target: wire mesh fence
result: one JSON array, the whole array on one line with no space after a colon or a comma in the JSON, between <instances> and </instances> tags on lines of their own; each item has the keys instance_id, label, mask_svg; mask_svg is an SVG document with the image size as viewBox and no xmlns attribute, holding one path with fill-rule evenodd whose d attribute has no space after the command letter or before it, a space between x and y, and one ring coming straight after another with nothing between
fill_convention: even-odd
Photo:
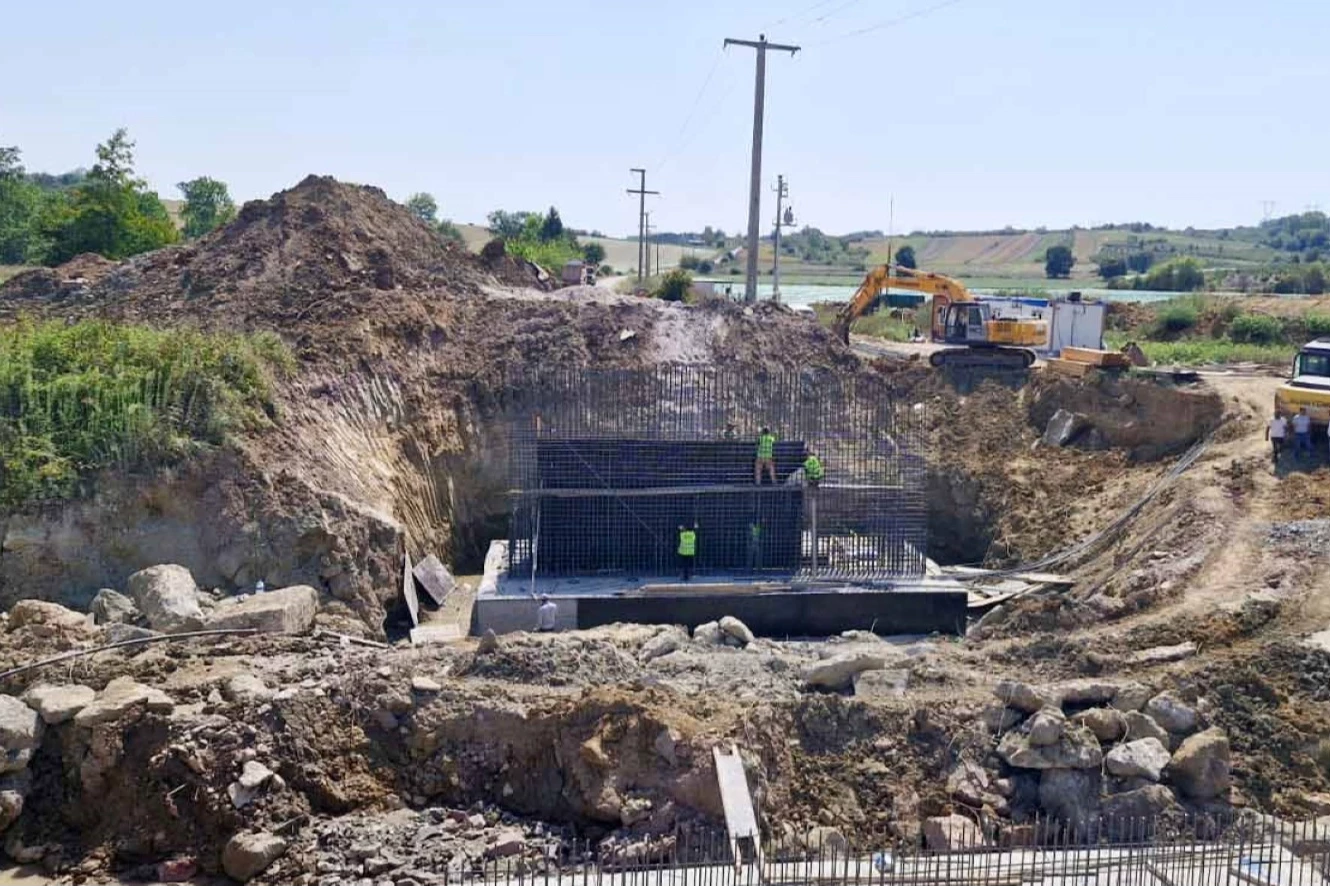
<instances>
[{"instance_id":1,"label":"wire mesh fence","mask_svg":"<svg viewBox=\"0 0 1330 887\"><path fill-rule=\"evenodd\" d=\"M569 370L545 374L522 385L511 412L511 574L536 577L603 573L660 576L715 573L823 578L885 578L923 575L926 528L921 408L901 401L871 377L844 377L828 372L775 369L755 373L713 366L666 365L644 370ZM680 555L680 533L686 529L694 533L693 555ZM804 465L815 454L825 474L811 478Z\"/></svg>"},{"instance_id":2,"label":"wire mesh fence","mask_svg":"<svg viewBox=\"0 0 1330 887\"><path fill-rule=\"evenodd\" d=\"M528 847L519 855L460 860L448 864L446 883L678 885L689 884L1047 884L1177 885L1325 884L1330 863L1330 825L1319 821L1285 822L1254 816L1181 815L1119 816L1074 824L1041 818L1019 825L976 822L922 827L927 839L855 846L830 829L812 829L807 836L757 842L731 840L723 831L688 832L612 843L577 840ZM940 842L949 849L925 849Z\"/></svg>"}]
</instances>

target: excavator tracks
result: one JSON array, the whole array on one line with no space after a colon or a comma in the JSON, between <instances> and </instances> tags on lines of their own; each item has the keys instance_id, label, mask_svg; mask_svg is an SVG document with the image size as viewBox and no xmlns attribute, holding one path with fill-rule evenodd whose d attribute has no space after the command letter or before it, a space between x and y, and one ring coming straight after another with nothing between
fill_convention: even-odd
<instances>
[{"instance_id":1,"label":"excavator tracks","mask_svg":"<svg viewBox=\"0 0 1330 887\"><path fill-rule=\"evenodd\" d=\"M992 369L1001 370L1020 370L1029 368L1036 361L1036 355L1032 350L1021 348L1006 348L994 347L984 348L958 347L945 349L932 353L929 359L932 366L947 369L976 370Z\"/></svg>"}]
</instances>

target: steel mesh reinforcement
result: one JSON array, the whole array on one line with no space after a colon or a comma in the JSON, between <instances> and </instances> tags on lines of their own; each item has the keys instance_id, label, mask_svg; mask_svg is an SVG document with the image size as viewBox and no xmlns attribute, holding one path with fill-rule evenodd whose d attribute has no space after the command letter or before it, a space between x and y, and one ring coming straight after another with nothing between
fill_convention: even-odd
<instances>
[{"instance_id":1,"label":"steel mesh reinforcement","mask_svg":"<svg viewBox=\"0 0 1330 887\"><path fill-rule=\"evenodd\" d=\"M515 577L619 574L632 577L677 576L684 567L678 549L680 527L696 528L694 574L705 575L871 580L923 575L926 536L925 467L921 444L924 408L901 401L874 378L821 371L777 369L758 371L712 366L665 365L643 370L565 370L522 381L510 409L510 570ZM774 484L768 471L755 481L758 436L765 427L774 435ZM814 489L802 468L810 452L818 456L826 474Z\"/></svg>"}]
</instances>

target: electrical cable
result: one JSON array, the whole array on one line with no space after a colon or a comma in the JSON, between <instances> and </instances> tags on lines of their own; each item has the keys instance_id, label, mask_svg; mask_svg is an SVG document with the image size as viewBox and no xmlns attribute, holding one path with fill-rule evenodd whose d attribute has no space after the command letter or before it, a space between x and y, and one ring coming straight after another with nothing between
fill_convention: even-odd
<instances>
[{"instance_id":1,"label":"electrical cable","mask_svg":"<svg viewBox=\"0 0 1330 887\"><path fill-rule=\"evenodd\" d=\"M905 23L962 2L962 0L942 0L942 2L926 7L918 9L879 23L852 31L812 44L810 48L828 45L846 39L866 34Z\"/></svg>"},{"instance_id":2,"label":"electrical cable","mask_svg":"<svg viewBox=\"0 0 1330 887\"><path fill-rule=\"evenodd\" d=\"M670 149L656 166L654 172L658 173L667 161L671 159L677 149L678 144L685 134L704 95L724 55L723 48L716 53L713 62L684 119L674 139L675 147Z\"/></svg>"}]
</instances>

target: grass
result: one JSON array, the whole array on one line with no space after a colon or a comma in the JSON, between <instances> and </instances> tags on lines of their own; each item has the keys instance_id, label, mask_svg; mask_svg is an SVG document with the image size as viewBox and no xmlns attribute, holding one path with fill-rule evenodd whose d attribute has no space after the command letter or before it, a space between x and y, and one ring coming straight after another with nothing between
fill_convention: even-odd
<instances>
[{"instance_id":1,"label":"grass","mask_svg":"<svg viewBox=\"0 0 1330 887\"><path fill-rule=\"evenodd\" d=\"M1173 341L1150 341L1137 338L1136 343L1153 363L1164 365L1197 366L1238 363L1251 363L1282 366L1290 364L1298 349L1295 345L1284 343L1263 344L1236 342L1227 338L1198 338ZM1122 332L1110 332L1105 335L1107 348L1118 349L1134 338Z\"/></svg>"},{"instance_id":2,"label":"grass","mask_svg":"<svg viewBox=\"0 0 1330 887\"><path fill-rule=\"evenodd\" d=\"M255 429L271 423L277 414L270 394L273 375L291 371L295 361L276 335L209 335L193 331L167 331L89 321L75 324L22 322L0 329L0 505L15 507L34 502L65 499L79 494L82 480L97 470L113 467L129 469L172 463L222 441L233 431Z\"/></svg>"},{"instance_id":3,"label":"grass","mask_svg":"<svg viewBox=\"0 0 1330 887\"><path fill-rule=\"evenodd\" d=\"M913 315L902 317L893 317L888 310L880 310L857 319L851 329L853 334L878 338L894 342L909 342L916 328L927 337L931 321L929 304L925 303L918 308ZM828 328L832 326L841 306L822 303L817 303L812 306L819 323Z\"/></svg>"}]
</instances>

